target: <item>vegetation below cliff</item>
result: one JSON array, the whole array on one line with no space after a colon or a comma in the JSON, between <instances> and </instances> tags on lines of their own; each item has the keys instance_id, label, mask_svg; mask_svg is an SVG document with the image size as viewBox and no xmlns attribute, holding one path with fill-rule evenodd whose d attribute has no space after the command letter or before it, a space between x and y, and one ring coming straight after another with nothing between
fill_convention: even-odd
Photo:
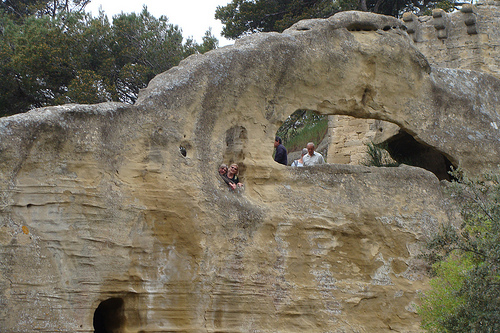
<instances>
[{"instance_id":1,"label":"vegetation below cliff","mask_svg":"<svg viewBox=\"0 0 500 333\"><path fill-rule=\"evenodd\" d=\"M471 180L454 172L459 182L454 182L450 188L451 194L463 207L462 212L463 221L458 227L451 224L442 226L441 230L427 244L428 251L425 256L427 260L432 266L431 272L434 276L431 282L432 290L423 296L423 301L419 312L423 319L422 326L430 332L496 332L500 331L500 258L500 175L487 175L484 180Z\"/></svg>"}]
</instances>

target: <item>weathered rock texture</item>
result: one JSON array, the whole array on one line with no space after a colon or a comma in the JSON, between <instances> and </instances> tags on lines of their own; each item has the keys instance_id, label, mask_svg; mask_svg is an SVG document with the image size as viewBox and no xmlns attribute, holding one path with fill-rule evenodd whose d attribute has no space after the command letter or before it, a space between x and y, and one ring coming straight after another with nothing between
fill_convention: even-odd
<instances>
[{"instance_id":1,"label":"weathered rock texture","mask_svg":"<svg viewBox=\"0 0 500 333\"><path fill-rule=\"evenodd\" d=\"M328 156L329 156L328 163L362 165L369 161L369 157L367 153L367 144L374 142L380 130L386 133L391 123L378 120L358 118L348 116L334 115L329 117L329 127L327 135L329 135ZM396 134L399 133L399 126L392 124L397 130Z\"/></svg>"},{"instance_id":2,"label":"weathered rock texture","mask_svg":"<svg viewBox=\"0 0 500 333\"><path fill-rule=\"evenodd\" d=\"M452 68L479 71L500 78L500 1L483 1L473 5L467 4L462 7L461 11L447 13L441 10L435 10L432 16L425 16L419 17L407 12L403 17L402 22L407 27L407 31L415 46L422 52L433 67ZM331 116L330 123L330 145L328 153L330 163L361 164L367 160L366 144L373 141L379 143L383 140L398 140L398 138L388 136L385 132L400 136L400 131L394 130L395 124L373 120L360 120L345 116ZM449 112L453 113L452 105Z\"/></svg>"},{"instance_id":3,"label":"weathered rock texture","mask_svg":"<svg viewBox=\"0 0 500 333\"><path fill-rule=\"evenodd\" d=\"M235 45L186 59L177 67L156 77L133 106L113 103L89 106L73 105L46 108L0 120L0 184L1 195L0 248L0 327L2 332L90 332L95 331L130 332L350 332L419 331L419 319L415 312L418 291L426 288L424 273L415 259L420 240L439 224L454 221L457 210L449 201L439 180L430 172L414 167L386 168L331 165L293 170L272 161L273 137L281 122L298 108L312 109L324 114L340 114L391 121L473 173L490 169L498 165L499 81L493 77L467 71L431 68L396 19L349 11L324 20L301 21L283 33L258 34L238 41ZM245 188L237 193L230 192L217 176L218 163L238 161Z\"/></svg>"},{"instance_id":4,"label":"weathered rock texture","mask_svg":"<svg viewBox=\"0 0 500 333\"><path fill-rule=\"evenodd\" d=\"M500 1L484 1L474 5L468 4L464 5L461 10L451 13L447 13L441 10L435 10L432 16L418 18L408 13L403 18L404 23L408 26L410 34L416 46L427 58L432 65L441 67L467 69L488 73L500 79Z\"/></svg>"}]
</instances>

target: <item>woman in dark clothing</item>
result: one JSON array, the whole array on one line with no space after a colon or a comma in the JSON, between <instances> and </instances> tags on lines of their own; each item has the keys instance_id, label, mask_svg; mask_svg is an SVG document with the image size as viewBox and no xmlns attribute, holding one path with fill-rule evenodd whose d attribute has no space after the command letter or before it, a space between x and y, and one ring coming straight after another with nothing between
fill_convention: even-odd
<instances>
[{"instance_id":1,"label":"woman in dark clothing","mask_svg":"<svg viewBox=\"0 0 500 333\"><path fill-rule=\"evenodd\" d=\"M232 164L229 168L226 175L229 181L228 185L234 190L238 187L242 187L243 185L240 181L239 183L239 179L237 175L238 171L238 165L236 164Z\"/></svg>"}]
</instances>

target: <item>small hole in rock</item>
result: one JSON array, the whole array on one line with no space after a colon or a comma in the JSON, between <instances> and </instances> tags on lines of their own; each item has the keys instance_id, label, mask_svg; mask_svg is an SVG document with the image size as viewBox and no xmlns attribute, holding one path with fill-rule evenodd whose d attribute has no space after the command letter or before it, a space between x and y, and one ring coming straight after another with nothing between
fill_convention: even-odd
<instances>
[{"instance_id":1,"label":"small hole in rock","mask_svg":"<svg viewBox=\"0 0 500 333\"><path fill-rule=\"evenodd\" d=\"M182 155L182 156L186 157L187 153L187 151L185 147L181 146L180 145L179 150Z\"/></svg>"}]
</instances>

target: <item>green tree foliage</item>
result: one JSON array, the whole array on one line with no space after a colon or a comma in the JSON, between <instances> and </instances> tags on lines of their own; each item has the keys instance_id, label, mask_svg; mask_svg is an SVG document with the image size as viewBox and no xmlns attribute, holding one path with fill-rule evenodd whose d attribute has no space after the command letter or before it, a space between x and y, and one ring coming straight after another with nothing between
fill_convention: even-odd
<instances>
[{"instance_id":1,"label":"green tree foliage","mask_svg":"<svg viewBox=\"0 0 500 333\"><path fill-rule=\"evenodd\" d=\"M177 26L169 23L166 17L154 18L145 7L140 14L121 14L114 17L112 25L102 11L96 18L82 12L62 12L55 16L30 16L19 22L4 12L0 12L0 116L24 112L33 108L68 103L94 103L108 101L116 101L134 103L140 90L156 75L176 65L185 57L194 53L202 53L217 47L219 42L208 30L203 40L203 44L198 44L190 39L183 41L182 32Z\"/></svg>"},{"instance_id":2,"label":"green tree foliage","mask_svg":"<svg viewBox=\"0 0 500 333\"><path fill-rule=\"evenodd\" d=\"M435 276L432 281L432 290L424 295L420 311L423 321L423 327L432 332L500 332L500 258L500 175L486 176L482 181L472 180L455 173L455 177L461 181L453 184L453 195L462 207L463 222L458 228L450 225L442 227L441 231L428 243L428 252L425 256L433 266Z\"/></svg>"},{"instance_id":3,"label":"green tree foliage","mask_svg":"<svg viewBox=\"0 0 500 333\"><path fill-rule=\"evenodd\" d=\"M387 167L396 167L400 164L393 159L392 159L388 151L387 144L375 144L372 142L366 143L367 151L367 158L362 164L366 166Z\"/></svg>"},{"instance_id":4,"label":"green tree foliage","mask_svg":"<svg viewBox=\"0 0 500 333\"><path fill-rule=\"evenodd\" d=\"M235 39L242 35L257 32L282 31L294 23L302 19L317 17L328 17L336 12L334 2L330 0L234 0L226 6L218 6L215 14L215 18L220 20L224 26L221 34L227 38Z\"/></svg>"},{"instance_id":5,"label":"green tree foliage","mask_svg":"<svg viewBox=\"0 0 500 333\"><path fill-rule=\"evenodd\" d=\"M298 151L306 147L307 142L315 142L317 146L323 139L327 133L328 127L328 117L309 110L297 110L285 120L278 130L276 135L282 138L283 142L288 152Z\"/></svg>"},{"instance_id":6,"label":"green tree foliage","mask_svg":"<svg viewBox=\"0 0 500 333\"><path fill-rule=\"evenodd\" d=\"M185 52L185 56L195 53L199 53L202 54L209 51L217 48L219 44L218 40L212 33L211 28L206 31L204 36L202 38L202 43L200 44L195 43L192 39L188 38L184 44Z\"/></svg>"},{"instance_id":7,"label":"green tree foliage","mask_svg":"<svg viewBox=\"0 0 500 333\"><path fill-rule=\"evenodd\" d=\"M445 0L333 0L232 0L228 5L217 7L215 17L224 25L222 35L230 39L235 39L241 36L257 32L267 32L274 31L281 32L293 24L303 19L316 18L326 18L340 11L355 10L368 11L398 17L402 15L404 11L410 11L421 14L430 9L438 7L449 11L454 8L452 2Z\"/></svg>"},{"instance_id":8,"label":"green tree foliage","mask_svg":"<svg viewBox=\"0 0 500 333\"><path fill-rule=\"evenodd\" d=\"M47 15L53 17L62 12L82 12L90 0L0 0L0 10L6 13L16 20L21 20L33 16L39 17Z\"/></svg>"},{"instance_id":9,"label":"green tree foliage","mask_svg":"<svg viewBox=\"0 0 500 333\"><path fill-rule=\"evenodd\" d=\"M471 260L466 256L462 256L456 257L451 255L444 260L434 264L432 268L435 273L435 277L431 279L430 284L431 290L425 294L419 312L422 318L422 324L423 328L430 332L447 332L444 323L457 312L459 308L464 306L466 302L465 297L457 292L464 284L467 274L473 267Z\"/></svg>"},{"instance_id":10,"label":"green tree foliage","mask_svg":"<svg viewBox=\"0 0 500 333\"><path fill-rule=\"evenodd\" d=\"M145 87L148 81L158 74L178 64L185 57L182 33L178 27L169 23L166 17L162 16L158 19L154 17L145 9L139 14L122 14L113 18L113 39L112 52L116 64L121 70L115 78L115 86L118 94L119 100L133 103L140 89Z\"/></svg>"}]
</instances>

